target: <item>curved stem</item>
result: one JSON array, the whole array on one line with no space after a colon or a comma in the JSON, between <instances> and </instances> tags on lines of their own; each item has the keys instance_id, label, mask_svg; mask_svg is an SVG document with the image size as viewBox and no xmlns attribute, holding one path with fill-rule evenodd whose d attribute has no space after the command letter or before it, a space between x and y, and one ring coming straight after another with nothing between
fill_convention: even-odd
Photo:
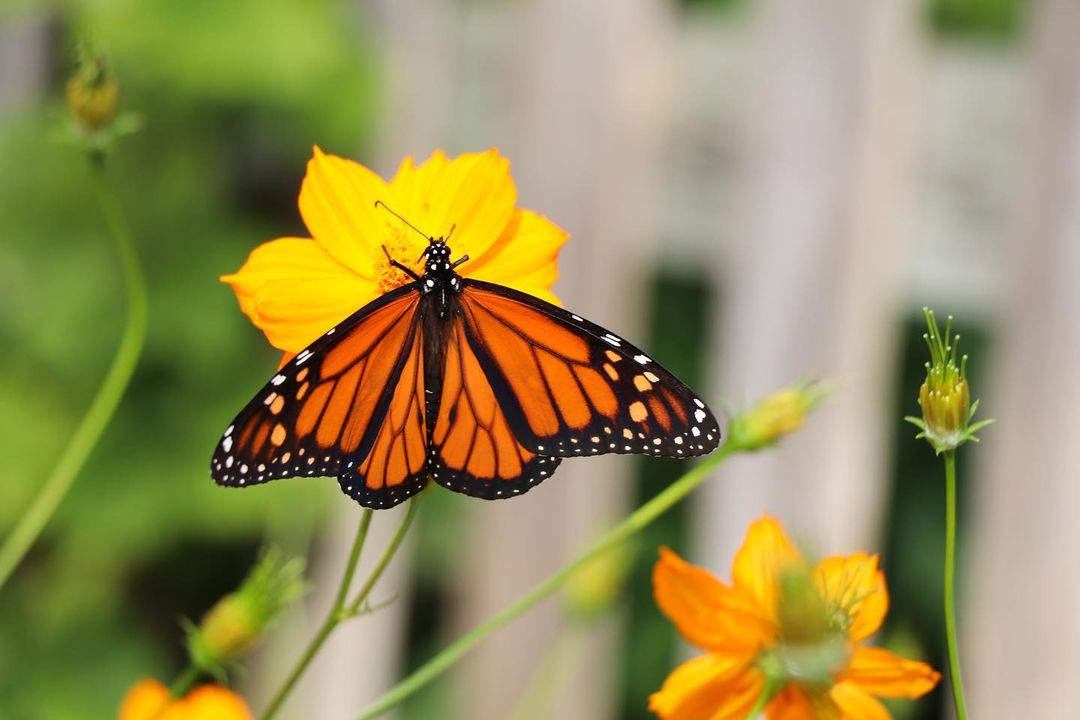
<instances>
[{"instance_id":1,"label":"curved stem","mask_svg":"<svg viewBox=\"0 0 1080 720\"><path fill-rule=\"evenodd\" d=\"M944 570L944 609L948 650L949 672L957 720L966 720L967 712L960 665L955 613L955 579L956 533L956 509L957 501L955 461L955 451L947 451L945 455L946 493L946 536Z\"/></svg>"},{"instance_id":2,"label":"curved stem","mask_svg":"<svg viewBox=\"0 0 1080 720\"><path fill-rule=\"evenodd\" d=\"M324 621L262 715L262 720L269 720L275 716L316 655L339 624L362 613L363 604L396 553L412 522L419 504L417 495L410 500L405 516L372 572L352 603L346 606L348 594L366 537L373 513L372 509L365 509L361 521L346 568L333 605Z\"/></svg>"},{"instance_id":3,"label":"curved stem","mask_svg":"<svg viewBox=\"0 0 1080 720\"><path fill-rule=\"evenodd\" d=\"M564 582L592 559L618 545L648 525L692 491L721 463L742 448L730 442L608 531L587 550L570 563L536 586L530 591L467 633L419 668L360 713L358 720L370 720L393 708L448 670L470 650L488 636L560 588Z\"/></svg>"},{"instance_id":4,"label":"curved stem","mask_svg":"<svg viewBox=\"0 0 1080 720\"><path fill-rule=\"evenodd\" d=\"M128 312L120 342L112 362L102 383L88 410L63 451L56 466L29 507L0 547L0 588L5 583L39 536L70 488L90 453L94 448L117 408L133 374L145 340L148 310L146 286L136 249L123 212L106 179L103 160L100 156L91 155L95 191L100 207L110 231L120 260L125 283Z\"/></svg>"}]
</instances>

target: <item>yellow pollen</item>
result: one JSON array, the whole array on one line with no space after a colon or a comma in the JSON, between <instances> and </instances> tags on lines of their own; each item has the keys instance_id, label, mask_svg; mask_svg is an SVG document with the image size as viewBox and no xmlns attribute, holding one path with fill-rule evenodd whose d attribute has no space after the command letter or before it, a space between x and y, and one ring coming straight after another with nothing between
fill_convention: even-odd
<instances>
[{"instance_id":1,"label":"yellow pollen","mask_svg":"<svg viewBox=\"0 0 1080 720\"><path fill-rule=\"evenodd\" d=\"M385 244L391 258L412 269L420 276L423 272L423 263L416 260L424 248L423 240L414 231L406 228L408 234L396 227L388 227ZM403 271L391 265L385 255L381 255L376 270L376 279L381 293L386 293L413 280Z\"/></svg>"}]
</instances>

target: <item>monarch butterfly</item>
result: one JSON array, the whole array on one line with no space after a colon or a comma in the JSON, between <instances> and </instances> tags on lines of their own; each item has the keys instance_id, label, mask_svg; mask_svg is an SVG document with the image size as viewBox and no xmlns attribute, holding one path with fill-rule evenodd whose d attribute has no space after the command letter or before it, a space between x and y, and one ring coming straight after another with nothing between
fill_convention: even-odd
<instances>
[{"instance_id":1,"label":"monarch butterfly","mask_svg":"<svg viewBox=\"0 0 1080 720\"><path fill-rule=\"evenodd\" d=\"M640 453L672 457L702 455L718 447L719 425L708 407L681 381L627 341L577 315L520 291L459 275L455 271L469 256L453 260L447 237L430 237L421 257L426 261L422 276L386 254L391 263L413 280L382 295L327 331L279 370L227 427L211 459L211 476L220 485L240 487L292 476L337 476L344 492L366 507L387 509L424 489L430 479L449 489L488 500L523 494L552 474L565 457L611 453Z\"/></svg>"}]
</instances>

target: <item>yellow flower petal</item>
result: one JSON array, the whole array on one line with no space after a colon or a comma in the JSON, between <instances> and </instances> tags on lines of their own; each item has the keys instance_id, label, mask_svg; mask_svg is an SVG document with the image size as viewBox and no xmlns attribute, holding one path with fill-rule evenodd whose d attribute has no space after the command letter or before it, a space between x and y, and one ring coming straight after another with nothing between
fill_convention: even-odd
<instances>
[{"instance_id":1,"label":"yellow flower petal","mask_svg":"<svg viewBox=\"0 0 1080 720\"><path fill-rule=\"evenodd\" d=\"M704 569L687 563L668 548L660 548L660 558L654 568L653 579L654 596L659 609L670 618L680 633L688 641L706 650L751 654L772 640L775 634L773 627L753 614L754 605L745 596L721 582Z\"/></svg>"},{"instance_id":2,"label":"yellow flower petal","mask_svg":"<svg viewBox=\"0 0 1080 720\"><path fill-rule=\"evenodd\" d=\"M456 226L449 243L455 260L467 254L472 259L461 268L463 274L506 285L556 304L559 302L549 290L557 275L556 256L567 234L539 215L515 208L516 190L509 172L509 162L494 149L481 153L467 153L452 159L439 150L418 167L407 157L389 184L359 164L315 149L300 191L299 206L313 239L285 238L261 246L238 273L221 278L233 285L242 309L276 346L294 354L344 318L378 296L409 281L407 273L391 265L389 257L420 273L423 267L418 258L426 246L426 238L374 202L380 199L388 208L430 236L446 235Z\"/></svg>"},{"instance_id":3,"label":"yellow flower petal","mask_svg":"<svg viewBox=\"0 0 1080 720\"><path fill-rule=\"evenodd\" d=\"M788 567L803 562L802 555L789 539L780 523L770 516L764 516L749 527L746 537L734 560L733 575L735 586L750 594L757 604L763 617L773 620L777 617L777 605L780 574Z\"/></svg>"},{"instance_id":4,"label":"yellow flower petal","mask_svg":"<svg viewBox=\"0 0 1080 720\"><path fill-rule=\"evenodd\" d=\"M879 569L877 556L861 552L846 556L834 556L823 559L816 567L814 575L823 598L832 605L845 610L851 620L849 635L851 641L857 643L871 636L880 628L888 609L888 598L884 575Z\"/></svg>"},{"instance_id":5,"label":"yellow flower petal","mask_svg":"<svg viewBox=\"0 0 1080 720\"><path fill-rule=\"evenodd\" d=\"M829 692L829 696L841 712L843 720L891 720L891 715L881 703L853 682L843 681L834 685Z\"/></svg>"},{"instance_id":6,"label":"yellow flower petal","mask_svg":"<svg viewBox=\"0 0 1080 720\"><path fill-rule=\"evenodd\" d=\"M509 172L509 161L494 148L482 153L464 153L449 161L440 150L418 168L413 167L411 159L402 164L390 184L394 200L391 207L424 232L435 237L446 236L454 229L449 241L456 257L466 254L473 258L480 258L496 242L510 221L516 205L516 189Z\"/></svg>"},{"instance_id":7,"label":"yellow flower petal","mask_svg":"<svg viewBox=\"0 0 1080 720\"><path fill-rule=\"evenodd\" d=\"M319 337L327 330L378 296L377 287L333 259L313 240L294 238L283 238L262 244L253 251L246 262L235 274L223 276L222 280L232 286L243 310L257 327L263 331L273 346L288 352L298 352Z\"/></svg>"},{"instance_id":8,"label":"yellow flower petal","mask_svg":"<svg viewBox=\"0 0 1080 720\"><path fill-rule=\"evenodd\" d=\"M374 207L375 200L389 202L390 190L382 178L356 162L324 153L316 146L299 194L299 209L306 225L312 236L329 255L354 272L370 280L376 280L374 260L381 257L381 247L388 239L387 221L393 218L382 209Z\"/></svg>"},{"instance_id":9,"label":"yellow flower petal","mask_svg":"<svg viewBox=\"0 0 1080 720\"><path fill-rule=\"evenodd\" d=\"M921 696L933 689L940 679L940 674L925 663L905 659L885 649L872 647L861 647L856 649L848 668L844 672L841 679L856 684L865 691L877 696L894 698L899 697L913 699Z\"/></svg>"},{"instance_id":10,"label":"yellow flower petal","mask_svg":"<svg viewBox=\"0 0 1080 720\"><path fill-rule=\"evenodd\" d=\"M468 277L502 284L558 304L557 298L548 291L557 278L557 256L568 237L567 233L544 217L529 210L517 210L499 238L483 255L462 265L461 272Z\"/></svg>"},{"instance_id":11,"label":"yellow flower petal","mask_svg":"<svg viewBox=\"0 0 1080 720\"><path fill-rule=\"evenodd\" d=\"M743 720L754 705L764 687L764 677L760 671L748 665L748 659L714 654L696 657L682 664L671 673L660 690L649 697L649 709L665 720Z\"/></svg>"}]
</instances>

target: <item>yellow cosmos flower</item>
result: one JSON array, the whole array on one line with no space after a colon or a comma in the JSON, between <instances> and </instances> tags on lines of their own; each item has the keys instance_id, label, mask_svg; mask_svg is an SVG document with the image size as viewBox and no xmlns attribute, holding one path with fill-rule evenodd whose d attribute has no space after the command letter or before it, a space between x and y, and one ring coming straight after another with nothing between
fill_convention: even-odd
<instances>
[{"instance_id":1,"label":"yellow cosmos flower","mask_svg":"<svg viewBox=\"0 0 1080 720\"><path fill-rule=\"evenodd\" d=\"M419 257L428 241L375 202L379 201L431 236L448 236L455 258L468 254L470 260L459 267L463 276L500 283L557 304L557 298L549 291L557 275L557 255L568 235L541 215L516 207L517 196L508 161L495 149L450 158L440 150L418 166L408 156L389 183L357 162L326 154L316 147L299 194L299 210L312 238L280 238L258 246L238 272L220 278L234 288L241 308L276 348L296 354L330 328L372 300L410 280L405 273L391 265L383 246L392 258L422 273Z\"/></svg>"},{"instance_id":2,"label":"yellow cosmos flower","mask_svg":"<svg viewBox=\"0 0 1080 720\"><path fill-rule=\"evenodd\" d=\"M664 547L653 575L655 600L686 640L707 651L675 669L659 691L650 696L650 709L666 720L744 720L767 691L771 694L764 711L769 720L887 720L892 716L876 698L917 698L933 688L941 676L928 665L902 658L886 650L861 645L880 628L889 603L883 574L878 568L877 557L865 553L828 557L810 566L775 519L765 516L752 524L733 564L733 583L728 585L701 568L689 564Z\"/></svg>"},{"instance_id":3,"label":"yellow cosmos flower","mask_svg":"<svg viewBox=\"0 0 1080 720\"><path fill-rule=\"evenodd\" d=\"M158 681L150 679L142 679L129 690L122 702L119 713L119 720L253 720L254 716L242 698L225 688L213 685L204 685L194 689L182 698L170 701L170 690Z\"/></svg>"}]
</instances>

